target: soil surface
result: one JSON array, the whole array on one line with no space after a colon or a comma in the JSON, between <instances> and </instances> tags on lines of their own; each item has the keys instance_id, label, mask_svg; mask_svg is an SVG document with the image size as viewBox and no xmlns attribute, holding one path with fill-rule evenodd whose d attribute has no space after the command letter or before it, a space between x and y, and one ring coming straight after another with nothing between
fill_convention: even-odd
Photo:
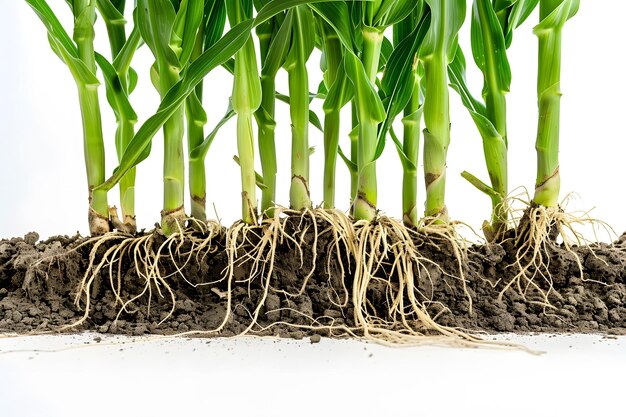
<instances>
[{"instance_id":1,"label":"soil surface","mask_svg":"<svg viewBox=\"0 0 626 417\"><path fill-rule=\"evenodd\" d=\"M118 251L121 238L98 244L88 238L59 236L40 241L36 233L0 241L0 332L55 332L82 319L89 297L89 315L73 331L93 330L104 333L141 334L168 334L192 331L210 331L224 325L215 335L225 336L239 334L247 330L254 334L268 334L286 337L360 335L353 303L353 287L357 262L344 246L336 244L330 227L319 222L317 241L306 220L284 220L284 230L295 239L277 239L272 263L267 249L257 252L264 256L256 263L246 256L250 248L263 242L261 228L241 242L236 255L230 250L225 232L203 242L200 238L169 242L157 234L145 234L143 243ZM626 335L626 237L611 245L601 244L567 250L555 244L542 251L547 267L529 268L529 274L536 273L533 280L524 279L504 290L520 269L515 264L517 250L513 242L469 247L463 261L464 284L460 278L458 260L448 243L414 236L414 243L422 261L416 265L416 292L419 304L438 324L478 332L599 332ZM393 297L402 286L393 265L393 255L388 255L372 272L367 288L366 314L390 322L402 322L397 313L389 313ZM137 260L150 253L160 253L158 266L151 266ZM413 329L420 330L420 323L410 311L406 315ZM92 281L89 294L78 287L85 276ZM94 273L94 267L103 259L116 259ZM229 259L237 261L228 269ZM95 263L90 268L90 253ZM433 332L425 326L423 333Z\"/></svg>"}]
</instances>

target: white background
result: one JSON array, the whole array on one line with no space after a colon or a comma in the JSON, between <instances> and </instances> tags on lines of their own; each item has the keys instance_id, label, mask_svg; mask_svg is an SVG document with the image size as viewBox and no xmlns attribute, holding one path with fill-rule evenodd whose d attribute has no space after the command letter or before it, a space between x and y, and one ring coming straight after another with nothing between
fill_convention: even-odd
<instances>
[{"instance_id":1,"label":"white background","mask_svg":"<svg viewBox=\"0 0 626 417\"><path fill-rule=\"evenodd\" d=\"M36 230L43 236L86 231L87 196L82 151L81 125L75 85L66 67L49 49L44 28L25 2L17 0L0 0L0 142L0 188L3 194L0 209L0 236L8 237ZM579 13L565 25L563 45L561 162L562 196L575 191L580 197L569 206L569 210L595 208L593 215L610 223L619 234L626 229L626 218L621 207L626 147L626 133L622 125L626 117L623 42L626 37L622 18L626 13L626 2L615 0L582 1ZM538 16L533 15L515 34L509 57L513 73L508 113L510 153L510 186L532 188L535 180L536 88L536 37L531 33ZM480 136L457 96L452 92L452 140L449 152L447 200L451 216L478 228L490 212L490 200L459 176L460 171L467 170L487 181ZM206 160L208 177L207 213L214 215L213 205L225 225L231 224L240 214L239 168L230 158L236 153L235 127L231 121L219 134ZM137 192L138 226L149 228L158 220L161 207L162 137L160 133L154 139L152 156L138 169ZM379 209L398 218L401 214L401 170L393 144L390 140L379 163ZM138 51L134 66L140 75L139 86L130 99L143 123L158 107L158 95L150 83L147 70L153 61L147 46ZM279 154L278 198L280 204L287 205L290 176L290 133L288 108L280 102L277 106L277 146ZM208 76L205 83L205 103L211 128L224 114L232 86L231 77L220 67ZM311 186L313 202L320 204L322 197L323 146L321 134L312 127L310 143L318 149L312 158ZM109 175L116 166L114 143L115 122L101 89L101 96L107 148L107 170ZM472 61L469 46L469 23L462 28L461 41L469 61L469 83L475 95L480 95L482 80ZM348 210L349 176L343 162L338 160L337 205ZM71 28L71 17L64 0L49 0L50 4L67 28ZM312 92L320 80L319 54L314 54L309 63ZM102 22L98 22L96 44L99 51L108 55L108 43ZM279 77L279 91L287 92L284 70ZM345 117L343 143L346 147L349 119ZM118 203L117 189L110 193L110 204ZM425 195L420 180L420 200ZM321 117L320 103L314 106Z\"/></svg>"},{"instance_id":2,"label":"white background","mask_svg":"<svg viewBox=\"0 0 626 417\"><path fill-rule=\"evenodd\" d=\"M537 357L521 352L435 348L391 349L354 342L334 342L323 339L321 344L249 340L144 342L132 344L126 340L104 339L103 346L93 347L93 337L0 339L0 415L15 416L136 415L210 415L223 409L233 415L358 415L362 416L455 415L531 416L619 415L626 370L624 340L604 340L598 337L514 338L534 349L547 350L549 354ZM42 25L22 0L0 0L0 236L8 237L36 230L44 236L86 231L86 183L82 158L81 126L75 86L65 66L50 52ZM582 196L569 209L587 209L597 206L594 215L612 224L618 233L626 230L622 205L626 140L623 124L626 117L623 49L626 2L615 0L582 1L579 14L566 24L563 46L561 165L563 194L574 190ZM534 141L536 126L536 40L531 32L536 15L517 31L509 56L514 75L509 97L510 187L532 187L535 173ZM452 144L449 152L448 203L451 215L476 227L489 215L490 201L458 176L464 169L486 179L480 137L454 92L452 96ZM225 225L235 221L239 213L239 172L231 157L237 151L232 123L221 132L207 158L209 208L214 204ZM139 227L149 227L160 218L162 137L155 137L152 157L138 168L137 203ZM400 167L390 142L379 164L379 207L392 216L400 215ZM142 77L132 100L142 122L156 109L159 100L146 75L152 60L145 46L138 52L135 67ZM218 68L206 80L205 102L211 126L223 115L232 84L226 72ZM289 131L288 108L278 104L279 202L288 204L289 164ZM321 201L322 135L311 129L311 144L317 147L312 163L312 198ZM113 138L115 123L101 93L108 156L108 173L116 166ZM349 182L347 171L338 161L338 204L347 210ZM63 0L48 1L68 26L72 22ZM469 84L477 95L482 86L479 75L470 62ZM312 90L319 84L317 54L310 62ZM96 43L100 51L109 51L101 22ZM461 42L469 58L469 24L463 28ZM286 91L285 74L280 75L279 89ZM111 204L117 201L117 193L111 193Z\"/></svg>"}]
</instances>

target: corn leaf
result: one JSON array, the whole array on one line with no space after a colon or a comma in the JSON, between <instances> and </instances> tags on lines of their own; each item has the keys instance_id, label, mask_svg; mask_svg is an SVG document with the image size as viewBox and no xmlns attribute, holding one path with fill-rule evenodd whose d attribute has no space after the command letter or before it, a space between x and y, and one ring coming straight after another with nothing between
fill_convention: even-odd
<instances>
[{"instance_id":1,"label":"corn leaf","mask_svg":"<svg viewBox=\"0 0 626 417\"><path fill-rule=\"evenodd\" d=\"M188 62L191 57L196 41L196 35L203 19L204 13L204 2L195 0L182 0L174 21L173 26L170 43L171 48L175 51L181 66L184 67Z\"/></svg>"},{"instance_id":2,"label":"corn leaf","mask_svg":"<svg viewBox=\"0 0 626 417\"><path fill-rule=\"evenodd\" d=\"M320 120L316 113L312 110L309 110L309 119L310 123L320 131L323 132L323 128ZM289 105L290 104L290 100L289 96L283 94L277 93L276 94L276 98L281 101Z\"/></svg>"},{"instance_id":3,"label":"corn leaf","mask_svg":"<svg viewBox=\"0 0 626 417\"><path fill-rule=\"evenodd\" d=\"M425 59L436 53L439 48L443 48L443 51L447 56L449 62L453 61L458 42L458 33L463 23L465 16L465 0L425 0L430 9L431 17L430 28L438 28L443 27L445 34L437 30L430 30L424 40L420 49L420 58Z\"/></svg>"},{"instance_id":4,"label":"corn leaf","mask_svg":"<svg viewBox=\"0 0 626 417\"><path fill-rule=\"evenodd\" d=\"M337 75L335 81L328 92L323 104L323 111L328 112L342 109L347 103L351 101L354 96L354 91L353 86L347 77L345 70L340 70ZM340 68L344 69L345 67L343 59L340 64Z\"/></svg>"},{"instance_id":5,"label":"corn leaf","mask_svg":"<svg viewBox=\"0 0 626 417\"><path fill-rule=\"evenodd\" d=\"M204 45L204 49L210 48L212 46L220 39L224 32L226 20L226 10L224 0L205 0L205 5L204 9L205 17L205 25L204 29L205 33Z\"/></svg>"},{"instance_id":6,"label":"corn leaf","mask_svg":"<svg viewBox=\"0 0 626 417\"><path fill-rule=\"evenodd\" d=\"M227 111L223 118L219 121L213 130L205 137L204 141L190 152L190 161L195 161L204 160L212 143L214 140L219 130L231 119L235 116L235 112L233 111L232 107L229 102L229 105Z\"/></svg>"},{"instance_id":7,"label":"corn leaf","mask_svg":"<svg viewBox=\"0 0 626 417\"><path fill-rule=\"evenodd\" d=\"M155 114L146 120L136 133L126 149L118 167L114 171L113 175L104 183L97 188L101 189L110 190L123 176L127 172L139 163L145 158L144 150L149 146L152 139L161 127L184 102L187 97L211 70L228 62L243 46L250 38L251 32L255 27L271 18L275 15L294 6L322 1L323 0L271 0L259 13L255 19L248 19L234 26L218 41L212 46L206 50L184 70L181 80L167 92Z\"/></svg>"},{"instance_id":8,"label":"corn leaf","mask_svg":"<svg viewBox=\"0 0 626 417\"><path fill-rule=\"evenodd\" d=\"M115 69L112 64L110 64L106 58L100 54L96 53L95 57L98 65L102 71L104 77L107 99L118 119L123 118L127 120L137 122L137 116L133 108L128 99L128 95L124 90L120 79Z\"/></svg>"},{"instance_id":9,"label":"corn leaf","mask_svg":"<svg viewBox=\"0 0 626 417\"><path fill-rule=\"evenodd\" d=\"M77 49L74 42L67 33L52 10L44 0L25 0L34 11L40 19L48 31L48 38L52 49L55 53L68 67L77 83L84 86L98 86L99 82L95 74L79 59Z\"/></svg>"},{"instance_id":10,"label":"corn leaf","mask_svg":"<svg viewBox=\"0 0 626 417\"><path fill-rule=\"evenodd\" d=\"M372 26L379 27L387 27L398 23L407 18L420 2L415 0L383 0L376 13L376 15L372 21L373 22Z\"/></svg>"},{"instance_id":11,"label":"corn leaf","mask_svg":"<svg viewBox=\"0 0 626 417\"><path fill-rule=\"evenodd\" d=\"M491 71L488 71L487 65L492 65L495 70L494 79L491 80L485 79L485 88L490 88L494 86L501 92L509 92L512 75L506 52L505 40L503 30L490 0L474 0L471 23L471 46L474 59L476 64L486 77L491 76Z\"/></svg>"},{"instance_id":12,"label":"corn leaf","mask_svg":"<svg viewBox=\"0 0 626 417\"><path fill-rule=\"evenodd\" d=\"M158 67L167 67L180 68L180 64L177 56L174 50L169 46L176 17L175 9L170 0L138 0L137 10L138 10L137 22L142 38L151 50L156 59ZM148 8L148 2L150 2L150 8Z\"/></svg>"},{"instance_id":13,"label":"corn leaf","mask_svg":"<svg viewBox=\"0 0 626 417\"><path fill-rule=\"evenodd\" d=\"M381 88L386 104L386 112L387 116L379 130L379 142L384 141L389 130L396 116L401 113L408 103L412 96L416 73L416 62L415 58L429 30L430 20L428 13L423 16L420 22L411 33L402 41L397 46L393 52L381 81ZM379 146L381 153L383 145L381 143Z\"/></svg>"},{"instance_id":14,"label":"corn leaf","mask_svg":"<svg viewBox=\"0 0 626 417\"><path fill-rule=\"evenodd\" d=\"M291 43L291 37L293 17L293 13L290 9L275 35L273 36L269 47L268 52L263 64L262 71L263 74L269 77L275 77L278 71L283 65Z\"/></svg>"},{"instance_id":15,"label":"corn leaf","mask_svg":"<svg viewBox=\"0 0 626 417\"><path fill-rule=\"evenodd\" d=\"M544 32L552 31L561 28L565 23L568 20L576 14L579 8L580 0L563 0L554 10L533 29L533 32L538 35Z\"/></svg>"}]
</instances>

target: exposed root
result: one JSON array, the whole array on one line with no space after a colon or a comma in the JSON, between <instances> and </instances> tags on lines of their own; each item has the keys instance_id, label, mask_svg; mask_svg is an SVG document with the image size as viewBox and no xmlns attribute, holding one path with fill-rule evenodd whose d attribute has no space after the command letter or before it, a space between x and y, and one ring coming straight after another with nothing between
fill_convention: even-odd
<instances>
[{"instance_id":1,"label":"exposed root","mask_svg":"<svg viewBox=\"0 0 626 417\"><path fill-rule=\"evenodd\" d=\"M425 220L415 229L406 228L401 221L382 216L371 222L361 221L355 222L343 213L335 210L310 209L299 212L276 207L273 217L253 225L239 222L227 229L216 223L204 223L192 218L188 219L189 227L166 236L156 231L140 236L134 236L118 232L88 239L77 248L88 245L90 249L88 267L78 287L75 302L84 312L81 318L63 329L76 328L90 317L96 284L104 281L113 294L117 311L116 321L123 314L134 314L147 299L147 315L154 297L165 298L171 308L160 317L161 323L171 317L176 305L176 283L183 282L193 287L219 284L219 288L211 288L221 298L225 312L213 329L180 333L215 335L227 329L236 310L247 312L250 319L245 328L236 329L239 335L263 332L278 324L326 332L330 335L347 335L392 345L443 344L457 346L480 346L493 344L463 330L439 324L438 317L450 310L435 298L435 290L446 277L461 281L471 310L471 299L464 273L467 261L467 244L457 233L456 224ZM292 308L289 301L306 294L310 279L322 280L328 278L327 302L351 312L340 320L314 311L310 313ZM214 281L193 282L184 272L202 262L205 256L216 250L224 250L227 259L225 268ZM300 281L288 287L275 285L275 267L287 253L300 268ZM279 295L287 301L287 306L273 307L273 312L283 310L299 318L290 324L278 319L268 325L266 320L260 321L261 314L269 314L267 303L269 296ZM458 271L444 271L437 262L422 255L429 249L435 248L457 259ZM236 291L247 285L248 292L246 304L237 304ZM125 285L129 276L139 277L139 287ZM323 263L317 259L318 255L327 257Z\"/></svg>"},{"instance_id":2,"label":"exposed root","mask_svg":"<svg viewBox=\"0 0 626 417\"><path fill-rule=\"evenodd\" d=\"M418 246L415 242L421 237L428 244L438 238L444 237L458 247L457 239L450 237L450 227L423 225L419 232L408 229L400 222L386 217L382 217L374 222L359 222L355 225L359 247L355 256L355 266L353 289L353 301L356 326L363 334L365 338L392 344L414 344L431 343L424 336L440 335L449 338L451 344L476 345L485 342L480 339L456 328L439 325L429 311L438 310L437 314L446 311L446 307L432 299L434 294L426 294L419 284L430 281L430 288L434 287L431 275L433 271L444 273L436 263L420 255ZM384 287L388 310L384 312L375 312L369 298L372 288L380 285ZM460 259L462 252L454 250Z\"/></svg>"},{"instance_id":3,"label":"exposed root","mask_svg":"<svg viewBox=\"0 0 626 417\"><path fill-rule=\"evenodd\" d=\"M602 229L609 235L615 234L609 226L600 220L590 217L589 212L567 213L560 207L547 207L530 204L519 221L513 241L516 250L514 262L509 267L515 270L515 276L507 282L498 297L498 301L502 301L505 292L512 288L516 289L526 302L540 305L547 309L553 307L550 300L556 293L550 267L551 255L557 250L561 250L570 255L576 263L580 279L584 281L583 266L582 261L577 252L572 249L576 246L586 246L595 257L595 253L589 244L598 241L597 230ZM580 229L590 226L594 236L593 240L586 238Z\"/></svg>"},{"instance_id":4,"label":"exposed root","mask_svg":"<svg viewBox=\"0 0 626 417\"><path fill-rule=\"evenodd\" d=\"M199 235L189 228L164 238L158 230L137 237L119 232L112 232L99 237L89 238L72 250L77 250L85 246L90 246L89 263L81 281L78 285L74 302L76 306L84 310L83 317L59 330L65 330L77 327L82 324L89 318L91 311L92 293L95 281L108 276L109 287L119 307L116 320L124 313L132 313L136 311L131 306L140 299L147 295L147 308L149 313L154 291L161 299L167 294L172 307L161 323L171 316L175 308L176 301L175 294L168 280L176 274L192 286L201 285L191 283L182 272L185 266L196 257L215 250L214 242L223 234L223 227L217 223L207 223L203 228L204 233ZM124 299L123 294L127 289L122 287L124 265L129 259L136 275L145 281L141 291ZM163 274L163 261L173 266L174 272L169 274ZM188 245L191 249L185 250Z\"/></svg>"}]
</instances>

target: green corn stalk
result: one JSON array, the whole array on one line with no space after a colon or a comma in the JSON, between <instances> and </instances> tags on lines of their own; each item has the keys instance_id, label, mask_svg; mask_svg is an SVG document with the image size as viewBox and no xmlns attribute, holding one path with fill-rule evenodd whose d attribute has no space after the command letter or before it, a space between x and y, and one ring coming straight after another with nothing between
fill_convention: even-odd
<instances>
[{"instance_id":1,"label":"green corn stalk","mask_svg":"<svg viewBox=\"0 0 626 417\"><path fill-rule=\"evenodd\" d=\"M425 75L424 79L425 87L425 94L423 115L425 124L424 137L424 165L426 189L426 207L425 216L430 217L435 217L444 222L448 220L447 209L445 203L445 189L447 152L450 140L450 123L447 67L454 57L458 43L458 32L462 25L465 18L465 0L426 0L430 10L431 18L430 28L420 50L420 58L424 64Z\"/></svg>"},{"instance_id":2,"label":"green corn stalk","mask_svg":"<svg viewBox=\"0 0 626 417\"><path fill-rule=\"evenodd\" d=\"M129 66L136 50L141 42L141 37L137 27L133 30L128 38L126 38L124 12L125 0L97 0L97 7L106 24L113 61L112 65L105 61L104 57L96 55L96 59L104 75L108 101L116 116L117 126L115 141L118 160L121 160L124 150L134 135L134 127L137 121L137 116L129 102L129 96L136 86L137 76ZM120 196L120 203L123 221L120 223L116 212L111 212L111 221L116 228L132 233L136 232L135 197L135 184L136 170L132 169L119 182Z\"/></svg>"},{"instance_id":3,"label":"green corn stalk","mask_svg":"<svg viewBox=\"0 0 626 417\"><path fill-rule=\"evenodd\" d=\"M27 4L34 10L48 31L48 38L52 49L59 58L67 65L75 80L77 86L82 117L84 151L89 193L89 207L88 216L89 228L92 235L98 235L110 231L107 195L107 190L99 188L105 181L105 153L98 93L99 82L96 76L96 64L93 43L94 39L95 5L95 0L77 0L68 3L74 15L74 23L73 40L69 36L45 0L26 0Z\"/></svg>"},{"instance_id":4,"label":"green corn stalk","mask_svg":"<svg viewBox=\"0 0 626 417\"><path fill-rule=\"evenodd\" d=\"M156 113L147 119L137 131L124 153L121 161L113 173L97 190L111 190L129 170L136 166L148 157L152 140L161 128L178 110L185 102L187 98L210 72L215 68L221 65L231 68L231 56L242 53L244 46L251 42L250 34L253 29L266 22L273 17L290 8L303 4L332 4L336 2L327 3L323 0L272 0L260 10L255 18L246 19L235 25L218 41L214 45L207 49L187 67L181 79L164 97ZM236 112L230 108L226 115L218 124L215 130L208 135L203 144L192 151L193 158L200 158L205 155L215 136L215 132ZM245 100L238 102L240 110L245 110ZM240 84L245 74L245 70L238 73ZM347 39L344 31L341 39ZM246 98L245 91L240 98ZM233 96L232 105L234 109L235 104ZM241 7L235 3L234 8ZM256 183L256 173L254 175Z\"/></svg>"},{"instance_id":5,"label":"green corn stalk","mask_svg":"<svg viewBox=\"0 0 626 417\"><path fill-rule=\"evenodd\" d=\"M187 122L187 136L189 155L189 171L188 175L191 207L191 216L201 222L206 223L207 219L206 212L206 177L205 160L206 152L193 151L201 148L205 141L204 128L207 122L207 115L202 105L203 91L203 85L201 81L186 99L185 110ZM195 61L204 51L212 46L219 40L223 33L226 17L224 0L206 0L204 6L203 17L197 32L194 46L190 58L190 62Z\"/></svg>"},{"instance_id":6,"label":"green corn stalk","mask_svg":"<svg viewBox=\"0 0 626 417\"><path fill-rule=\"evenodd\" d=\"M430 21L428 13L424 11L423 2L420 2L410 15L394 26L394 49L385 70L382 81L382 89L385 97L383 101L387 103L387 119L383 125L383 133L388 129L396 115L403 110L404 115L402 119L403 129L403 141L399 140L392 130L391 135L401 160L403 169L402 196L402 204L403 222L408 227L415 227L418 223L419 215L417 207L417 188L418 176L417 172L420 137L420 124L422 113L422 90L421 79L424 75L420 71L419 61L417 57L417 53L428 29Z\"/></svg>"},{"instance_id":7,"label":"green corn stalk","mask_svg":"<svg viewBox=\"0 0 626 417\"><path fill-rule=\"evenodd\" d=\"M483 74L484 83L483 92L484 103L478 101L471 94L465 82L465 59L459 47L453 63L448 68L452 87L458 91L465 106L472 117L482 137L485 159L490 179L489 186L470 173L463 171L462 176L492 199L492 220L483 222L483 231L488 241L496 240L504 235L507 228L509 210L506 200L508 192L508 163L507 159L508 145L506 117L506 102L505 95L509 90L511 79L511 72L506 51L512 41L513 30L523 23L536 7L538 0L493 1L485 0L475 0L473 5L471 27L472 52L475 62Z\"/></svg>"},{"instance_id":8,"label":"green corn stalk","mask_svg":"<svg viewBox=\"0 0 626 417\"><path fill-rule=\"evenodd\" d=\"M178 11L170 0L139 0L138 5L138 23L142 37L151 50L156 60L151 73L153 83L159 92L163 101L169 91L180 81L180 74L192 56L197 34L204 12L203 3L184 0L176 3ZM165 235L170 235L184 227L185 220L184 203L184 188L185 178L183 140L185 119L184 106L179 106L163 126L164 138L164 163L163 174L164 192L163 209L161 213L161 226Z\"/></svg>"},{"instance_id":9,"label":"green corn stalk","mask_svg":"<svg viewBox=\"0 0 626 417\"><path fill-rule=\"evenodd\" d=\"M323 208L332 210L335 206L336 161L339 149L340 129L340 111L352 97L352 92L349 88L349 83L346 77L343 62L344 49L338 36L331 26L322 19L318 21L323 54L324 70L324 81L325 87L328 91L323 105L323 109L325 114L323 131L324 135L324 167L323 190Z\"/></svg>"},{"instance_id":10,"label":"green corn stalk","mask_svg":"<svg viewBox=\"0 0 626 417\"><path fill-rule=\"evenodd\" d=\"M254 113L261 105L261 85L259 80L255 49L252 39L248 39L242 49L235 54L234 80L232 102L232 107L237 116L237 144L241 170L242 190L242 220L248 224L257 224L256 176L254 165L254 136L252 128L252 120ZM226 0L228 18L232 27L251 18L252 14L252 0Z\"/></svg>"},{"instance_id":11,"label":"green corn stalk","mask_svg":"<svg viewBox=\"0 0 626 417\"><path fill-rule=\"evenodd\" d=\"M385 107L377 91L377 75L385 64L393 48L383 35L386 28L401 21L411 13L418 5L414 0L379 0L368 2L334 2L310 5L322 19L332 27L345 49L344 68L354 94L353 107L353 134L358 132L358 136L352 136L351 145L350 161L340 152L352 174L352 206L353 216L358 220L373 220L376 215L377 192L376 169L375 161L380 157L384 148L386 131L379 128L381 122L386 120Z\"/></svg>"},{"instance_id":12,"label":"green corn stalk","mask_svg":"<svg viewBox=\"0 0 626 417\"><path fill-rule=\"evenodd\" d=\"M309 187L309 89L308 72L306 64L315 46L315 36L313 14L307 6L298 6L288 12L293 14L291 44L284 65L288 75L292 137L291 172L290 203L291 209L302 210L311 207Z\"/></svg>"},{"instance_id":13,"label":"green corn stalk","mask_svg":"<svg viewBox=\"0 0 626 417\"><path fill-rule=\"evenodd\" d=\"M261 207L261 212L269 218L273 217L276 197L276 185L277 163L275 139L275 128L276 78L278 70L282 67L290 44L292 14L281 13L256 28L257 37L259 41L260 51L260 58L262 63L261 76L261 88L262 94L261 105L255 114L258 128L258 141L259 151L262 168L262 174L266 188L262 190ZM269 2L265 0L256 0L255 5L258 12Z\"/></svg>"},{"instance_id":14,"label":"green corn stalk","mask_svg":"<svg viewBox=\"0 0 626 417\"><path fill-rule=\"evenodd\" d=\"M537 159L537 176L533 203L548 207L557 207L560 189L560 179L558 153L559 148L560 102L561 93L560 88L561 56L562 30L565 22L577 13L579 6L579 0L540 0L539 6L540 22L533 30L539 41L539 66L537 86L539 109L539 119L536 143Z\"/></svg>"},{"instance_id":15,"label":"green corn stalk","mask_svg":"<svg viewBox=\"0 0 626 417\"><path fill-rule=\"evenodd\" d=\"M363 49L361 59L365 72L357 76L354 89L360 91L355 94L357 102L357 112L359 123L359 131L357 156L358 175L356 196L353 207L353 212L355 219L373 220L376 215L377 193L377 181L375 157L378 141L378 124L384 120L384 113L371 114L369 108L371 104L366 95L359 93L366 88L374 89L379 63L384 29L364 25L362 30L363 40ZM368 87L363 83L371 83Z\"/></svg>"}]
</instances>

